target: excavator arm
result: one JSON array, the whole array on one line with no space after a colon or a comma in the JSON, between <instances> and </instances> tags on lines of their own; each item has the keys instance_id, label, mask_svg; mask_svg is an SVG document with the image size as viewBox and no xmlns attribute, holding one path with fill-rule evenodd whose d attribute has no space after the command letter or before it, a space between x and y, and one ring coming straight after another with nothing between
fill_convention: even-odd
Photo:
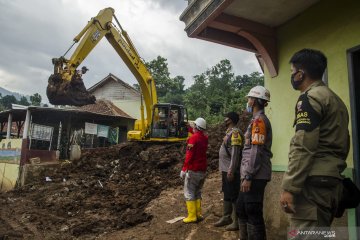
<instances>
[{"instance_id":1,"label":"excavator arm","mask_svg":"<svg viewBox=\"0 0 360 240\"><path fill-rule=\"evenodd\" d=\"M48 82L47 93L50 103L57 105L73 105L80 106L95 103L95 97L88 93L81 78L82 74L86 72L87 69L83 67L82 71L77 70L77 68L94 48L105 36L109 42L122 59L138 81L146 110L146 121L144 115L144 108L141 104L141 120L138 124L138 130L132 138L139 139L143 138L149 132L150 124L152 121L152 107L157 104L157 95L154 80L139 55L130 39L117 20L114 14L114 9L110 8L105 8L99 12L97 16L91 19L85 27L74 39L74 44L77 43L79 44L69 60L62 57L53 59L54 69L54 74L51 75ZM119 27L119 29L111 22L114 17Z\"/></svg>"}]
</instances>

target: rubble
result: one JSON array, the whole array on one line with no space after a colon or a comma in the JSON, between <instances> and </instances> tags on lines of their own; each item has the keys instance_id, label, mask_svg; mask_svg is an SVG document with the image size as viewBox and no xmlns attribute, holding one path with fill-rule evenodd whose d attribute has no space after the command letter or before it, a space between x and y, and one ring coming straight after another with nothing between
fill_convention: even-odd
<instances>
[{"instance_id":1,"label":"rubble","mask_svg":"<svg viewBox=\"0 0 360 240\"><path fill-rule=\"evenodd\" d=\"M149 220L153 218L144 211L148 203L159 196L162 191L169 188L183 185L179 175L185 154L185 143L160 143L130 142L106 148L92 150L84 153L80 159L74 161L70 164L60 164L51 176L39 176L38 181L7 193L1 193L0 198L1 207L0 212L0 236L14 236L18 239L92 239L105 232L112 232L117 230L131 227ZM209 141L208 160L209 172L218 171L218 150L221 144L225 128L223 125L216 125L208 129ZM244 130L247 123L243 123L239 126ZM246 121L247 117L246 113L242 117L242 121ZM52 182L46 182L45 177L51 178Z\"/></svg>"}]
</instances>

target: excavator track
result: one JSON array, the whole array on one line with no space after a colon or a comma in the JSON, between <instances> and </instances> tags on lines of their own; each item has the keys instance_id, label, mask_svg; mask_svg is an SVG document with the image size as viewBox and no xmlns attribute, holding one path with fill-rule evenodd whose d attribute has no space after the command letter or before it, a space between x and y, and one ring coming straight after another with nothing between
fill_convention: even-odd
<instances>
[{"instance_id":1,"label":"excavator track","mask_svg":"<svg viewBox=\"0 0 360 240\"><path fill-rule=\"evenodd\" d=\"M80 75L74 74L70 81L63 80L60 74L53 74L48 78L47 95L50 103L54 105L63 105L82 106L90 104L94 104L96 102L96 98L91 94L87 91L83 81Z\"/></svg>"}]
</instances>

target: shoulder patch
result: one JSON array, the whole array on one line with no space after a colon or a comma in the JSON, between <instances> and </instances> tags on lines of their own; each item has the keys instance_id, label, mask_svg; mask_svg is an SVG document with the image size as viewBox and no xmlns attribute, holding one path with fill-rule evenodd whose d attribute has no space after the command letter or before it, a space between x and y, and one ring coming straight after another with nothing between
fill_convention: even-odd
<instances>
[{"instance_id":1,"label":"shoulder patch","mask_svg":"<svg viewBox=\"0 0 360 240\"><path fill-rule=\"evenodd\" d=\"M315 129L315 128L319 126L321 119L321 118L320 114L316 112L314 108L310 105L309 99L306 93L300 96L296 105L295 110L295 117L294 126L296 127L296 131L300 130L311 131Z\"/></svg>"},{"instance_id":2,"label":"shoulder patch","mask_svg":"<svg viewBox=\"0 0 360 240\"><path fill-rule=\"evenodd\" d=\"M254 119L252 126L251 135L251 144L256 145L261 145L265 144L266 134L266 128L265 123L263 119L259 117L259 118Z\"/></svg>"},{"instance_id":3,"label":"shoulder patch","mask_svg":"<svg viewBox=\"0 0 360 240\"><path fill-rule=\"evenodd\" d=\"M234 146L241 146L242 144L242 138L240 133L238 129L233 129L231 139L231 145Z\"/></svg>"}]
</instances>

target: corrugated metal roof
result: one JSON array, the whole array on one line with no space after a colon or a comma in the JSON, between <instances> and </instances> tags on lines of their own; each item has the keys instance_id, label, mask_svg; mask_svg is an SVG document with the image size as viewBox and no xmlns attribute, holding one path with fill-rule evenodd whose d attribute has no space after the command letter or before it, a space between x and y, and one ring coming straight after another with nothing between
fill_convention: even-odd
<instances>
[{"instance_id":1,"label":"corrugated metal roof","mask_svg":"<svg viewBox=\"0 0 360 240\"><path fill-rule=\"evenodd\" d=\"M89 113L106 116L113 117L119 117L131 119L135 119L129 115L119 108L107 100L97 100L95 104L86 105L81 107L61 107L63 108L55 107L50 107L30 106L26 106L18 107L21 105L16 105L12 109L0 112L0 122L6 122L9 114L10 113L15 114L16 118L22 118L25 116L27 108L33 112L64 112L85 113Z\"/></svg>"}]
</instances>

